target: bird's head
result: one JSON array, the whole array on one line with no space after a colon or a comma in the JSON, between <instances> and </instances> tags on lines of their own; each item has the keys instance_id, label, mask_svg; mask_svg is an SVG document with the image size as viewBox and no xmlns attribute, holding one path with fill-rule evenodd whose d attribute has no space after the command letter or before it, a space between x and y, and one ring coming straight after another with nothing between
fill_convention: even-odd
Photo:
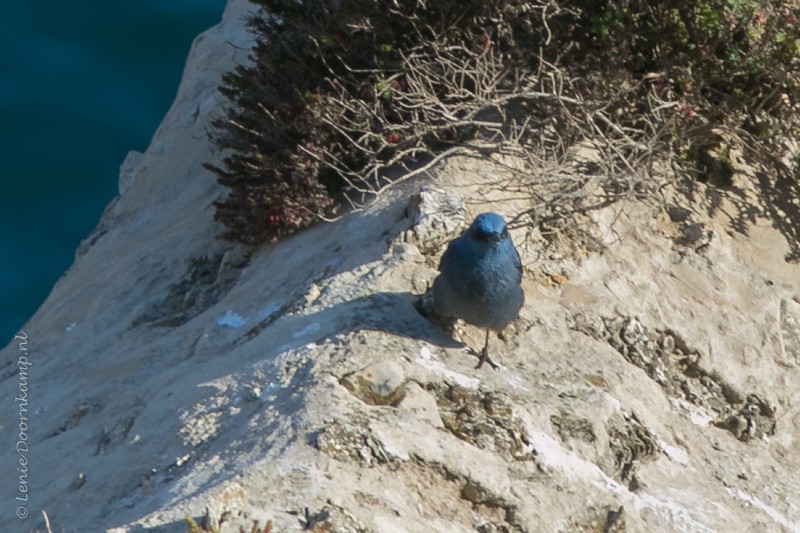
<instances>
[{"instance_id":1,"label":"bird's head","mask_svg":"<svg viewBox=\"0 0 800 533\"><path fill-rule=\"evenodd\" d=\"M501 216L495 213L484 213L477 216L470 227L468 232L472 240L483 243L490 244L499 242L508 237L508 233L505 221Z\"/></svg>"}]
</instances>

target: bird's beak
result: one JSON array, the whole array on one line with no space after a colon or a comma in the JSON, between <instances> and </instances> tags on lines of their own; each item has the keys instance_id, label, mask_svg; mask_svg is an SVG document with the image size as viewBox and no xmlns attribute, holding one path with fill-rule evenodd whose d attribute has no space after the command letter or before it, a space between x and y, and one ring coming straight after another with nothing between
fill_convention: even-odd
<instances>
[{"instance_id":1,"label":"bird's beak","mask_svg":"<svg viewBox=\"0 0 800 533\"><path fill-rule=\"evenodd\" d=\"M476 236L478 240L488 243L494 243L498 242L503 238L503 234L495 234L497 233L488 234L480 232L476 232Z\"/></svg>"}]
</instances>

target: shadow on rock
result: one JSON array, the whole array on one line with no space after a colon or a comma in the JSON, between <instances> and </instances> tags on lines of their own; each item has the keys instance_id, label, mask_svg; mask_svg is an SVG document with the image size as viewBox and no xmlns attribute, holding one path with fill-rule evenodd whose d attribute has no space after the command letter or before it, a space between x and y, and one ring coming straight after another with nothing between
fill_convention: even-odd
<instances>
[{"instance_id":1,"label":"shadow on rock","mask_svg":"<svg viewBox=\"0 0 800 533\"><path fill-rule=\"evenodd\" d=\"M421 297L407 292L382 292L341 303L308 315L285 316L274 321L274 327L270 328L269 341L274 346L273 353L278 354L311 343L320 343L335 337L361 331L379 331L391 335L419 340L441 347L452 348L463 348L463 345L453 340L443 329L420 314L416 306ZM244 342L255 341L258 337L269 334L266 328L254 327L246 334Z\"/></svg>"}]
</instances>

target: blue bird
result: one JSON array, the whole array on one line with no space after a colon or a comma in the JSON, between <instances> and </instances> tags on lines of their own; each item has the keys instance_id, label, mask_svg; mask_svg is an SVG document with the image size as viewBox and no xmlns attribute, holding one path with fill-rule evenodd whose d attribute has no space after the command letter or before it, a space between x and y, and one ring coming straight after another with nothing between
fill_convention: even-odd
<instances>
[{"instance_id":1,"label":"blue bird","mask_svg":"<svg viewBox=\"0 0 800 533\"><path fill-rule=\"evenodd\" d=\"M516 318L524 302L524 294L521 286L522 268L520 257L509 235L504 219L496 213L484 213L477 216L471 225L462 235L450 242L440 261L438 269L440 273L433 283L433 309L438 315L454 319L459 318L472 325L486 329L486 340L476 370L486 362L497 370L497 366L488 355L489 330L500 332Z\"/></svg>"}]
</instances>

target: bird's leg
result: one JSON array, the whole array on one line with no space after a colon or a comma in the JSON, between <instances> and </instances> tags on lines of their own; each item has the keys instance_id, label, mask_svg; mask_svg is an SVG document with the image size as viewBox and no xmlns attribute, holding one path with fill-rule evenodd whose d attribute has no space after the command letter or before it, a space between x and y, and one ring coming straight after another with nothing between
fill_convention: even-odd
<instances>
[{"instance_id":1,"label":"bird's leg","mask_svg":"<svg viewBox=\"0 0 800 533\"><path fill-rule=\"evenodd\" d=\"M474 369L480 369L484 363L488 363L492 368L496 370L498 369L498 365L493 362L488 353L489 337L489 329L486 330L485 344L480 354L479 362Z\"/></svg>"}]
</instances>

